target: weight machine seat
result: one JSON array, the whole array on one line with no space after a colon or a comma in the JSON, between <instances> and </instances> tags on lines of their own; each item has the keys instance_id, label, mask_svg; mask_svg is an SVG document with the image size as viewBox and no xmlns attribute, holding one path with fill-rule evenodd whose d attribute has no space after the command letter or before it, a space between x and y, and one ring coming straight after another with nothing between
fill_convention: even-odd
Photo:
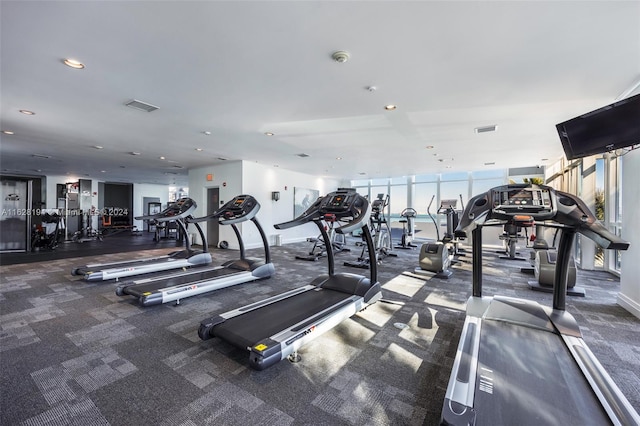
<instances>
[{"instance_id":1,"label":"weight machine seat","mask_svg":"<svg viewBox=\"0 0 640 426\"><path fill-rule=\"evenodd\" d=\"M547 250L537 250L535 256L535 275L538 279L540 285L552 286L554 285L557 256L557 250L553 249L549 249ZM574 288L576 281L576 268L574 258L572 255L569 260L568 277L567 288Z\"/></svg>"}]
</instances>

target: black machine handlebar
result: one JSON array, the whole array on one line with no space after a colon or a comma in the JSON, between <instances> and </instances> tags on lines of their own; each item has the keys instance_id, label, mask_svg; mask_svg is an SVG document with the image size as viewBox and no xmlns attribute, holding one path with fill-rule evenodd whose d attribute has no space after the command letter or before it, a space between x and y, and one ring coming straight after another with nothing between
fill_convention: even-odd
<instances>
[{"instance_id":1,"label":"black machine handlebar","mask_svg":"<svg viewBox=\"0 0 640 426\"><path fill-rule=\"evenodd\" d=\"M158 222L163 222L186 218L194 212L197 206L194 200L188 197L184 197L168 205L162 212L152 215L144 215L135 217L136 220L154 220Z\"/></svg>"},{"instance_id":2,"label":"black machine handlebar","mask_svg":"<svg viewBox=\"0 0 640 426\"><path fill-rule=\"evenodd\" d=\"M217 218L220 224L229 225L253 219L259 211L261 206L253 196L244 194L237 196L209 215L197 218L188 218L187 223L193 223L206 221Z\"/></svg>"},{"instance_id":3,"label":"black machine handlebar","mask_svg":"<svg viewBox=\"0 0 640 426\"><path fill-rule=\"evenodd\" d=\"M455 231L455 237L464 238L479 225L483 226L499 225L528 218L541 222L543 226L571 229L588 237L605 249L626 250L630 244L612 233L604 227L581 199L574 195L554 189L544 185L520 184L512 184L493 188L472 198L467 205L460 219L458 226Z\"/></svg>"},{"instance_id":4,"label":"black machine handlebar","mask_svg":"<svg viewBox=\"0 0 640 426\"><path fill-rule=\"evenodd\" d=\"M371 215L371 205L365 197L357 193L355 189L349 188L341 188L336 191L330 193L323 197L318 198L309 208L298 217L290 221L274 225L275 229L288 229L305 223L323 220L326 215L332 215L336 220L349 222L334 229L339 233L348 233L358 229L366 225Z\"/></svg>"}]
</instances>

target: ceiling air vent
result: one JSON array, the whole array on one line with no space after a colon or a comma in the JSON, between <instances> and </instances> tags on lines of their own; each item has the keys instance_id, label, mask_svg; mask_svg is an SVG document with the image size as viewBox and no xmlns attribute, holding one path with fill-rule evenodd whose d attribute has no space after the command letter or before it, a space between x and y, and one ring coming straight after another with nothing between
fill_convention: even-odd
<instances>
[{"instance_id":1,"label":"ceiling air vent","mask_svg":"<svg viewBox=\"0 0 640 426\"><path fill-rule=\"evenodd\" d=\"M160 108L159 107L134 99L124 104L126 105L126 106L143 111L147 112L151 112L156 110Z\"/></svg>"},{"instance_id":2,"label":"ceiling air vent","mask_svg":"<svg viewBox=\"0 0 640 426\"><path fill-rule=\"evenodd\" d=\"M477 127L474 129L477 134L482 133L493 132L497 130L497 125L488 125L490 126Z\"/></svg>"},{"instance_id":3,"label":"ceiling air vent","mask_svg":"<svg viewBox=\"0 0 640 426\"><path fill-rule=\"evenodd\" d=\"M298 156L302 158L310 157L308 156L310 155L303 153L299 153L301 154L295 154Z\"/></svg>"}]
</instances>

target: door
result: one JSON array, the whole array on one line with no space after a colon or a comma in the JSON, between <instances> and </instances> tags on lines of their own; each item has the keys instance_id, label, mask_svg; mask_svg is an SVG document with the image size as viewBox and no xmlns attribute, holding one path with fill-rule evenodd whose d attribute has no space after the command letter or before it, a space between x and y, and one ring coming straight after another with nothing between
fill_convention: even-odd
<instances>
[{"instance_id":1,"label":"door","mask_svg":"<svg viewBox=\"0 0 640 426\"><path fill-rule=\"evenodd\" d=\"M26 181L3 179L1 185L0 196L2 200L2 214L0 218L0 251L4 252L19 251L27 251L30 247L30 229L31 201L30 196L32 181Z\"/></svg>"},{"instance_id":2,"label":"door","mask_svg":"<svg viewBox=\"0 0 640 426\"><path fill-rule=\"evenodd\" d=\"M207 230L207 242L209 246L213 247L217 247L219 243L219 224L217 220L211 220L206 222ZM219 207L219 187L213 188L207 188L207 215L209 215L216 211Z\"/></svg>"}]
</instances>

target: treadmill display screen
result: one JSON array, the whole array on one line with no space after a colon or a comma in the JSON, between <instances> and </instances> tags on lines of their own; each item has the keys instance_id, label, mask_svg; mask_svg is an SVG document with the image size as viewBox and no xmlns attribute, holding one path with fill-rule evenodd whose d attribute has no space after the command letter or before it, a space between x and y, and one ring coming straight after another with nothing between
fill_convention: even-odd
<instances>
[{"instance_id":1,"label":"treadmill display screen","mask_svg":"<svg viewBox=\"0 0 640 426\"><path fill-rule=\"evenodd\" d=\"M515 190L504 191L499 193L499 199L494 200L499 207L507 208L535 207L546 208L550 207L550 198L547 191L538 190L514 189Z\"/></svg>"},{"instance_id":2,"label":"treadmill display screen","mask_svg":"<svg viewBox=\"0 0 640 426\"><path fill-rule=\"evenodd\" d=\"M334 195L330 200L328 204L329 207L338 208L343 206L348 198L349 197L347 197L343 195Z\"/></svg>"},{"instance_id":3,"label":"treadmill display screen","mask_svg":"<svg viewBox=\"0 0 640 426\"><path fill-rule=\"evenodd\" d=\"M243 197L237 197L234 201L234 205L235 207L239 207L245 202L245 198Z\"/></svg>"}]
</instances>

